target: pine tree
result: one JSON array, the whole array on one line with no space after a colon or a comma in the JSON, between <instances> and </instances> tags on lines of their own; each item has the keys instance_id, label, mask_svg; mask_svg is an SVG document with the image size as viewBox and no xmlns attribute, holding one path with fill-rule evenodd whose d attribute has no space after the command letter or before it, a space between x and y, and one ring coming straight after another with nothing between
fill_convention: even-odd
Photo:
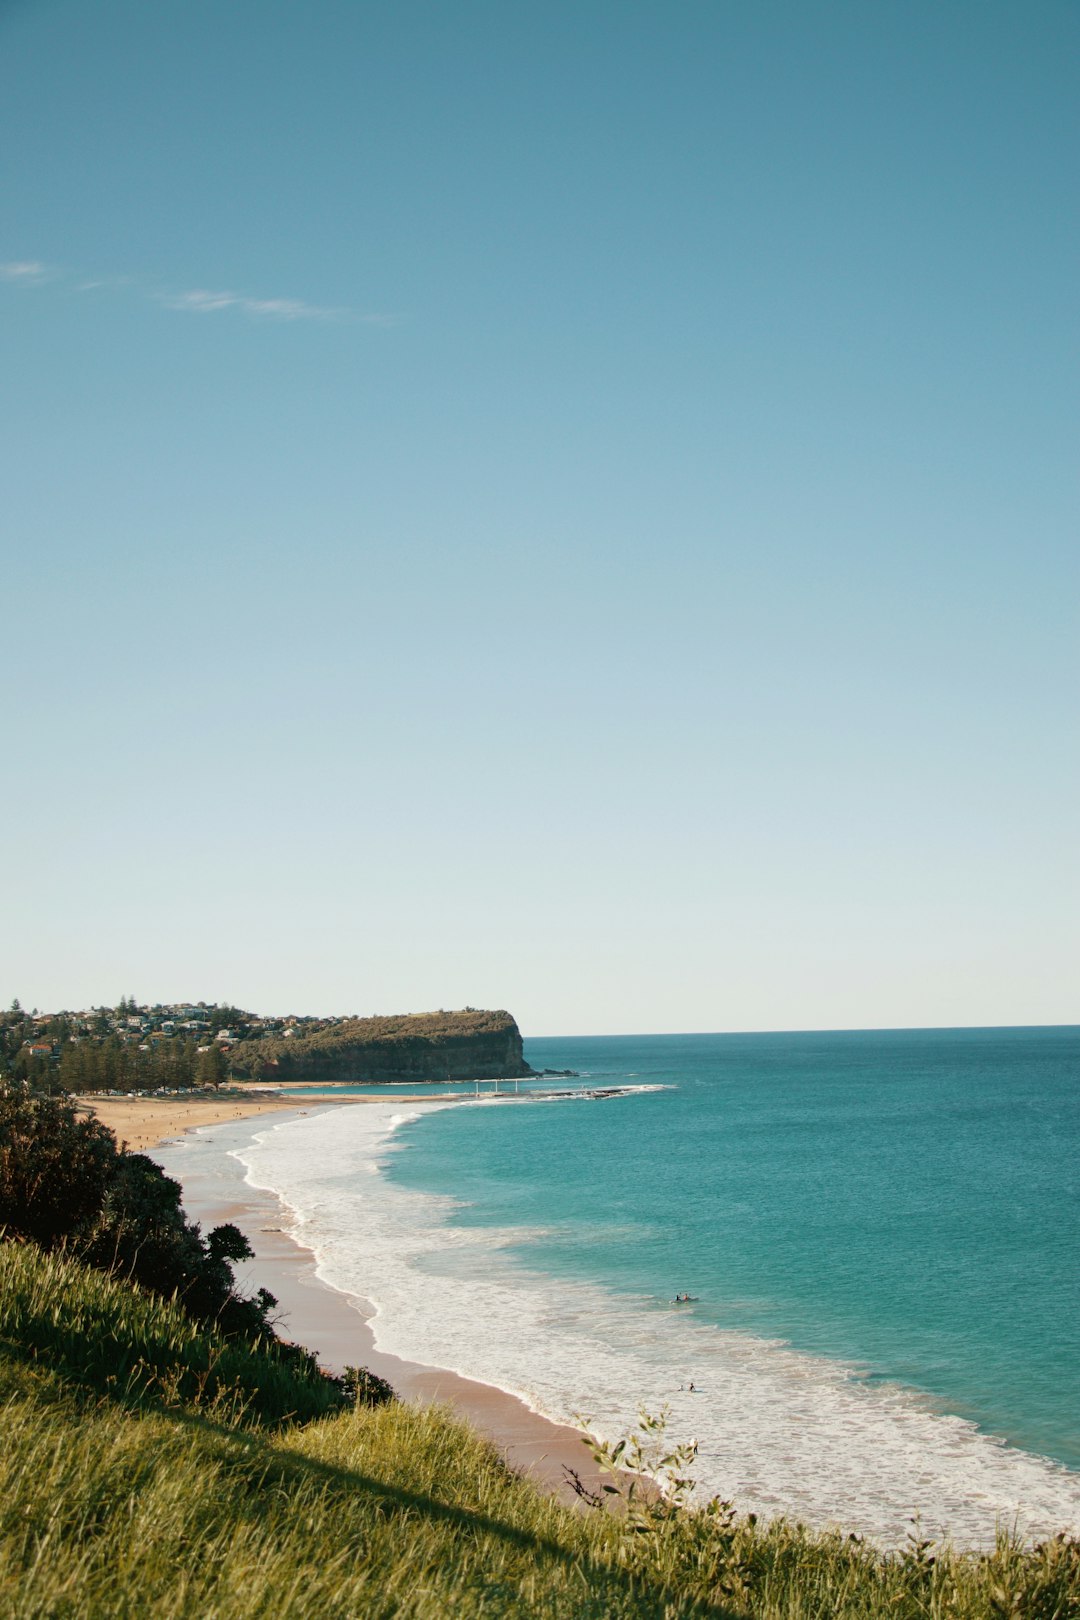
<instances>
[{"instance_id":1,"label":"pine tree","mask_svg":"<svg viewBox=\"0 0 1080 1620\"><path fill-rule=\"evenodd\" d=\"M197 1080L200 1085L220 1086L226 1076L226 1065L225 1054L216 1042L199 1054L197 1073Z\"/></svg>"}]
</instances>

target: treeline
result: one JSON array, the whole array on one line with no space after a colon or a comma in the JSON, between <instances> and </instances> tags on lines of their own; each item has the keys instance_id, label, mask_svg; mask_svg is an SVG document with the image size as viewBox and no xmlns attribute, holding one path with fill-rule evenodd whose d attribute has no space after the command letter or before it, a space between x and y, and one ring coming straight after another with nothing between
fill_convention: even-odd
<instances>
[{"instance_id":1,"label":"treeline","mask_svg":"<svg viewBox=\"0 0 1080 1620\"><path fill-rule=\"evenodd\" d=\"M200 1050L194 1040L182 1040L176 1037L150 1042L147 1050L111 1038L98 1042L84 1037L63 1047L60 1060L54 1071L59 1089L78 1094L106 1090L151 1091L163 1088L177 1090L220 1085L228 1075L226 1055L216 1041Z\"/></svg>"},{"instance_id":2,"label":"treeline","mask_svg":"<svg viewBox=\"0 0 1080 1620\"><path fill-rule=\"evenodd\" d=\"M200 1050L193 1041L174 1038L151 1043L146 1050L112 1037L100 1041L85 1036L70 1040L60 1047L60 1055L39 1055L29 1045L18 1045L9 1060L5 1077L36 1092L51 1094L105 1091L153 1091L163 1088L178 1090L220 1085L228 1076L228 1066L225 1054L217 1042Z\"/></svg>"}]
</instances>

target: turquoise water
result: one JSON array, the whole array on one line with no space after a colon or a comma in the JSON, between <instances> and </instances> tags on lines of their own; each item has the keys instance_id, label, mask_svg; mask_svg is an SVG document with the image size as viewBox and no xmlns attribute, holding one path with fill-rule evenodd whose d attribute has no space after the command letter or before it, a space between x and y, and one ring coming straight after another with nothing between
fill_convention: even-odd
<instances>
[{"instance_id":1,"label":"turquoise water","mask_svg":"<svg viewBox=\"0 0 1080 1620\"><path fill-rule=\"evenodd\" d=\"M1080 1029L1032 1029L639 1037L528 1040L525 1053L534 1067L575 1068L593 1080L670 1087L604 1101L439 1110L403 1127L384 1172L398 1187L455 1199L446 1221L478 1238L497 1229L504 1253L566 1285L597 1284L647 1305L686 1290L700 1298L683 1311L698 1322L786 1340L796 1349L860 1366L871 1381L897 1382L1020 1447L1080 1468L1080 1179Z\"/></svg>"}]
</instances>

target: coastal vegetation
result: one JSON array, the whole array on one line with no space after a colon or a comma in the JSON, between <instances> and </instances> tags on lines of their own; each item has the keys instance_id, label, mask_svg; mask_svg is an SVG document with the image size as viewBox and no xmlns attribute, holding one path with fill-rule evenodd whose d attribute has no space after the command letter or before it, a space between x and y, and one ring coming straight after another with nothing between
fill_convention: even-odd
<instances>
[{"instance_id":1,"label":"coastal vegetation","mask_svg":"<svg viewBox=\"0 0 1080 1620\"><path fill-rule=\"evenodd\" d=\"M227 1223L204 1235L183 1211L180 1186L150 1158L122 1150L112 1132L93 1118L84 1116L67 1097L32 1094L27 1088L0 1083L0 1226L9 1238L29 1241L49 1252L64 1250L87 1265L128 1279L162 1298L177 1299L195 1320L214 1324L224 1333L255 1338L272 1338L269 1316L277 1302L265 1291L251 1298L237 1293L231 1263L251 1256L250 1246L236 1227Z\"/></svg>"},{"instance_id":2,"label":"coastal vegetation","mask_svg":"<svg viewBox=\"0 0 1080 1620\"><path fill-rule=\"evenodd\" d=\"M239 1348L189 1319L181 1309L59 1256L10 1240L0 1241L0 1386L5 1441L0 1453L0 1611L15 1620L41 1616L147 1614L181 1620L367 1616L412 1620L522 1616L667 1620L704 1616L770 1620L1005 1620L1063 1620L1080 1612L1080 1547L1064 1539L1025 1549L1004 1533L992 1554L951 1555L914 1538L906 1550L886 1555L843 1533L815 1534L786 1523L756 1524L724 1504L689 1513L677 1499L641 1498L613 1485L615 1512L600 1505L575 1512L511 1473L491 1446L442 1410L398 1403L330 1410L318 1388L256 1347Z\"/></svg>"}]
</instances>

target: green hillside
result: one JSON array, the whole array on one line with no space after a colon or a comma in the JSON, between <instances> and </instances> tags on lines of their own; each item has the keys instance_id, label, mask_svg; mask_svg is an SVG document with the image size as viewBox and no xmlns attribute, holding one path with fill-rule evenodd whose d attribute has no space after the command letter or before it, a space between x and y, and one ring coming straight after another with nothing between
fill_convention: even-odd
<instances>
[{"instance_id":1,"label":"green hillside","mask_svg":"<svg viewBox=\"0 0 1080 1620\"><path fill-rule=\"evenodd\" d=\"M282 1366L270 1349L238 1345L191 1322L179 1308L28 1243L0 1242L0 1613L12 1620L57 1616L318 1620L322 1617L596 1617L763 1616L773 1620L1016 1616L1028 1620L1061 1620L1080 1611L1078 1545L1059 1541L1026 1553L1005 1542L993 1558L932 1559L924 1547L888 1559L843 1536L815 1536L780 1524L764 1531L724 1510L698 1516L662 1506L573 1512L510 1473L491 1447L443 1412L392 1403L322 1415L327 1397L316 1374Z\"/></svg>"},{"instance_id":2,"label":"green hillside","mask_svg":"<svg viewBox=\"0 0 1080 1620\"><path fill-rule=\"evenodd\" d=\"M232 1074L247 1078L343 1081L440 1081L527 1076L533 1072L523 1057L521 1034L509 1012L467 1008L460 1011L345 1019L309 1032L301 1025L231 1047L227 1059Z\"/></svg>"}]
</instances>

